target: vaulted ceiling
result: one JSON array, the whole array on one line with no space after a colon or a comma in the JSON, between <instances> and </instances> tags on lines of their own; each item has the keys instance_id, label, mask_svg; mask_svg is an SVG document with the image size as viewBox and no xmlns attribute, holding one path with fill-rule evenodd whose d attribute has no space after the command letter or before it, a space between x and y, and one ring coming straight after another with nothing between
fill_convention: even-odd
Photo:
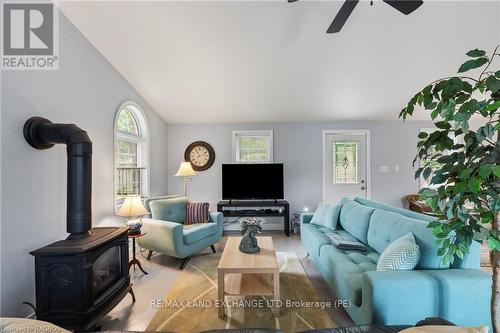
<instances>
[{"instance_id":1,"label":"vaulted ceiling","mask_svg":"<svg viewBox=\"0 0 500 333\"><path fill-rule=\"evenodd\" d=\"M265 1L113 1L105 2L59 1L58 6L70 20L166 121L172 123L298 121L395 120L401 108L416 91L434 79L453 74L465 58L464 53L471 48L483 48L490 51L500 42L500 3L496 1L426 1L415 13L405 16L381 1L363 1L357 6L341 32L327 35L325 31L343 3L339 1L297 1Z\"/></svg>"}]
</instances>

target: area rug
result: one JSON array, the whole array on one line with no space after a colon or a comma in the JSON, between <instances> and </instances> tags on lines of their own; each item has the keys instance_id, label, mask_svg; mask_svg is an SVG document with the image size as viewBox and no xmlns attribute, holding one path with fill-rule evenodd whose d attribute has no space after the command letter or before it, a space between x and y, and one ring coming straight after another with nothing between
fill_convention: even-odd
<instances>
[{"instance_id":1,"label":"area rug","mask_svg":"<svg viewBox=\"0 0 500 333\"><path fill-rule=\"evenodd\" d=\"M295 252L277 252L280 269L280 288L282 304L279 317L274 317L268 302L271 298L266 296L226 297L232 306L226 309L226 314L225 318L219 318L217 312L217 267L221 254L203 255L192 259L180 274L173 287L163 300L153 300L152 306L159 308L146 330L151 331L198 332L206 330L234 328L262 328L277 329L289 332L296 332L304 330L336 327L325 310L330 304L320 301Z\"/></svg>"}]
</instances>

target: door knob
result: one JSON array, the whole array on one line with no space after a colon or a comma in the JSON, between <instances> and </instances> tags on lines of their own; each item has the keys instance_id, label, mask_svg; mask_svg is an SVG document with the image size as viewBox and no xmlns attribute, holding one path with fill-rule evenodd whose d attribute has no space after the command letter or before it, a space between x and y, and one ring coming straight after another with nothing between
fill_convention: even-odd
<instances>
[{"instance_id":1,"label":"door knob","mask_svg":"<svg viewBox=\"0 0 500 333\"><path fill-rule=\"evenodd\" d=\"M361 190L365 190L367 188L365 186L361 186L360 188Z\"/></svg>"}]
</instances>

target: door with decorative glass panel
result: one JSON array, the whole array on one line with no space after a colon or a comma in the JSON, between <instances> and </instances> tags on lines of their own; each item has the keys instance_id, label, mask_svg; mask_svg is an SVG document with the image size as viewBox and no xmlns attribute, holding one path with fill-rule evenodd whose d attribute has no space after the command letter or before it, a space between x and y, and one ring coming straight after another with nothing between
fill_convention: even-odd
<instances>
[{"instance_id":1,"label":"door with decorative glass panel","mask_svg":"<svg viewBox=\"0 0 500 333\"><path fill-rule=\"evenodd\" d=\"M351 198L358 197L367 197L368 190L367 185L367 132L324 132L323 137L323 202L338 203L342 198L347 197Z\"/></svg>"}]
</instances>

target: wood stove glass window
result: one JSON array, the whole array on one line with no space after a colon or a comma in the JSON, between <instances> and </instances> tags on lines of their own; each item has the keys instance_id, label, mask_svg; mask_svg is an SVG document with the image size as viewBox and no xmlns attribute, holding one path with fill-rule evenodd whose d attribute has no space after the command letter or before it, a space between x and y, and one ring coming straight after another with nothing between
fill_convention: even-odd
<instances>
[{"instance_id":1,"label":"wood stove glass window","mask_svg":"<svg viewBox=\"0 0 500 333\"><path fill-rule=\"evenodd\" d=\"M149 154L148 147L148 128L145 116L140 107L136 104L132 102L127 102L120 107L117 113L115 121L115 166L116 170L115 181L116 187L115 194L117 207L123 203L125 197L129 195L138 195L142 197L147 197L149 188L148 177L149 170L148 169Z\"/></svg>"},{"instance_id":2,"label":"wood stove glass window","mask_svg":"<svg viewBox=\"0 0 500 333\"><path fill-rule=\"evenodd\" d=\"M120 246L114 246L107 250L96 259L92 267L92 293L94 298L98 297L120 279L121 273L121 261Z\"/></svg>"}]
</instances>

